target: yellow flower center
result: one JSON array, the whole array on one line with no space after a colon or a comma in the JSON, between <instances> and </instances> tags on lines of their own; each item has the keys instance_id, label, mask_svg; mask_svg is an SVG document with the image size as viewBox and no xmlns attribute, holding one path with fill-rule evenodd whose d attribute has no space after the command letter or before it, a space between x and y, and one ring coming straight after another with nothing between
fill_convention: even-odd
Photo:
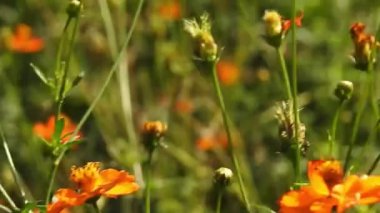
<instances>
[{"instance_id":1,"label":"yellow flower center","mask_svg":"<svg viewBox=\"0 0 380 213\"><path fill-rule=\"evenodd\" d=\"M70 178L73 182L77 184L80 189L84 191L88 191L91 190L92 186L94 186L95 182L100 178L100 173L99 175L100 169L100 163L98 162L89 162L83 167L79 167L73 166L71 169L71 173Z\"/></svg>"}]
</instances>

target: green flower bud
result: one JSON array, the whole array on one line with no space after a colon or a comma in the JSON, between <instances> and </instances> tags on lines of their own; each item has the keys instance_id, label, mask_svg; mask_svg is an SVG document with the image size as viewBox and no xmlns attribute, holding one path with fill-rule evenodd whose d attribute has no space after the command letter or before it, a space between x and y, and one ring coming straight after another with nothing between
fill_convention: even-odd
<instances>
[{"instance_id":1,"label":"green flower bud","mask_svg":"<svg viewBox=\"0 0 380 213\"><path fill-rule=\"evenodd\" d=\"M229 168L221 167L215 171L214 178L214 182L221 187L228 187L226 186L230 185L233 175L233 173Z\"/></svg>"},{"instance_id":2,"label":"green flower bud","mask_svg":"<svg viewBox=\"0 0 380 213\"><path fill-rule=\"evenodd\" d=\"M68 16L73 18L78 16L82 8L82 4L81 4L80 0L71 0L69 4L66 9L66 14L67 12Z\"/></svg>"},{"instance_id":3,"label":"green flower bud","mask_svg":"<svg viewBox=\"0 0 380 213\"><path fill-rule=\"evenodd\" d=\"M351 98L354 88L353 83L349 81L340 81L337 85L336 89L335 89L334 93L337 98L342 101L349 100Z\"/></svg>"}]
</instances>

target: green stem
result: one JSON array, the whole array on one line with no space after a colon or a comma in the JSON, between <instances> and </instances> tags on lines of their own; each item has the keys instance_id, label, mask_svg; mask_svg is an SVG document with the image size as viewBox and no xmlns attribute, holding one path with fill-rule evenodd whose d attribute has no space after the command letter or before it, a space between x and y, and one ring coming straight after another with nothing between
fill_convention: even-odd
<instances>
[{"instance_id":1,"label":"green stem","mask_svg":"<svg viewBox=\"0 0 380 213\"><path fill-rule=\"evenodd\" d=\"M356 116L354 122L354 124L351 137L349 143L349 145L345 160L344 167L344 171L347 172L349 168L351 161L351 157L353 149L358 132L360 121L367 103L367 100L370 88L371 88L366 81L363 86L363 90L360 97L361 97L361 99L359 103L359 108ZM368 79L367 80L371 79L369 78L371 77L367 76Z\"/></svg>"},{"instance_id":2,"label":"green stem","mask_svg":"<svg viewBox=\"0 0 380 213\"><path fill-rule=\"evenodd\" d=\"M69 43L69 47L66 59L63 61L65 61L62 78L59 86L60 86L58 97L58 106L57 115L56 119L58 119L59 114L60 115L63 102L65 97L66 85L68 73L70 66L70 62L74 46L74 43L76 34L79 24L79 17L78 15L75 19L74 26Z\"/></svg>"},{"instance_id":3,"label":"green stem","mask_svg":"<svg viewBox=\"0 0 380 213\"><path fill-rule=\"evenodd\" d=\"M345 104L345 101L340 101L337 109L334 116L331 128L331 137L329 143L329 154L331 158L334 158L334 149L336 141L336 131L338 124L338 119L340 116L342 110Z\"/></svg>"},{"instance_id":4,"label":"green stem","mask_svg":"<svg viewBox=\"0 0 380 213\"><path fill-rule=\"evenodd\" d=\"M294 115L295 137L294 136L295 142L294 140L295 146L295 157L293 160L295 175L295 183L299 182L301 177L300 160L301 160L300 151L300 147L298 139L299 133L299 125L300 121L299 120L298 103L297 92L298 94L297 81L297 51L296 46L297 48L296 39L296 27L295 23L296 15L296 0L292 0L292 25L291 29L292 51L292 72L293 100L293 111Z\"/></svg>"},{"instance_id":5,"label":"green stem","mask_svg":"<svg viewBox=\"0 0 380 213\"><path fill-rule=\"evenodd\" d=\"M367 173L367 175L371 175L371 173L376 169L378 162L379 164L380 159L380 155L379 153L375 160L372 164L370 168Z\"/></svg>"},{"instance_id":6,"label":"green stem","mask_svg":"<svg viewBox=\"0 0 380 213\"><path fill-rule=\"evenodd\" d=\"M220 85L218 79L216 67L217 61L213 61L212 64L213 81L214 87L215 90L218 98L220 108L222 112L222 115L225 128L227 134L228 146L228 151L233 162L234 168L237 174L240 191L246 207L249 212L250 212L250 206L248 198L245 189L240 169L238 160L234 151L234 146L232 142L231 130L228 115L226 111L223 95L221 91Z\"/></svg>"},{"instance_id":7,"label":"green stem","mask_svg":"<svg viewBox=\"0 0 380 213\"><path fill-rule=\"evenodd\" d=\"M54 99L55 99L57 105L57 109L55 119L56 123L58 121L61 111L61 106L62 108L60 97L60 93L62 82L62 60L63 48L66 41L67 31L69 25L70 25L72 18L69 16L66 21L60 40L56 58L54 76L55 95Z\"/></svg>"},{"instance_id":8,"label":"green stem","mask_svg":"<svg viewBox=\"0 0 380 213\"><path fill-rule=\"evenodd\" d=\"M129 42L131 38L137 22L137 18L138 18L141 12L142 4L145 0L140 0L140 3L136 12L134 16L132 24L130 29L127 34L127 36L119 53L118 56L109 72L109 73L104 83L99 92L85 113L82 117L71 137L68 142L71 142L79 132L81 128L90 115L93 110L105 91L112 78L113 75L117 69L119 63L124 56L124 51L128 46ZM58 168L63 157L67 150L65 147L61 152L57 158L54 163L52 172L50 176L50 181L46 198L45 203L48 204L50 200L51 192Z\"/></svg>"},{"instance_id":9,"label":"green stem","mask_svg":"<svg viewBox=\"0 0 380 213\"><path fill-rule=\"evenodd\" d=\"M148 157L146 169L146 183L145 200L145 213L150 213L151 211L150 206L151 200L150 202L151 194L151 183L152 165L152 159L153 151L150 151Z\"/></svg>"},{"instance_id":10,"label":"green stem","mask_svg":"<svg viewBox=\"0 0 380 213\"><path fill-rule=\"evenodd\" d=\"M289 76L285 62L283 54L281 52L280 46L279 48L276 48L276 52L279 60L280 61L281 69L283 77L283 78L285 85L285 89L287 93L287 98L288 100L292 100L292 93L290 83Z\"/></svg>"},{"instance_id":11,"label":"green stem","mask_svg":"<svg viewBox=\"0 0 380 213\"><path fill-rule=\"evenodd\" d=\"M222 200L223 191L222 189L218 189L217 197L216 212L216 213L220 213L221 206Z\"/></svg>"}]
</instances>

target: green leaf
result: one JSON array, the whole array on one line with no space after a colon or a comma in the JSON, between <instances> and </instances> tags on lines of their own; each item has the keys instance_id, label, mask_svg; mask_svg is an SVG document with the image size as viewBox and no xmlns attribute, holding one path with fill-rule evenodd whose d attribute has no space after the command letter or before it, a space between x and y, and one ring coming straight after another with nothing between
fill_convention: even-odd
<instances>
[{"instance_id":1,"label":"green leaf","mask_svg":"<svg viewBox=\"0 0 380 213\"><path fill-rule=\"evenodd\" d=\"M36 74L40 79L43 83L49 86L50 86L50 85L45 75L41 70L41 69L32 63L30 63L30 65L33 69Z\"/></svg>"}]
</instances>

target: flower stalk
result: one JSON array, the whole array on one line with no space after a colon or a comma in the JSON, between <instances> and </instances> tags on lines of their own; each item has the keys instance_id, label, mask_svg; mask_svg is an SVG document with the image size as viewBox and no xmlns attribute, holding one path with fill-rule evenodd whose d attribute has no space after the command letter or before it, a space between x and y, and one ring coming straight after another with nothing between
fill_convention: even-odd
<instances>
[{"instance_id":1,"label":"flower stalk","mask_svg":"<svg viewBox=\"0 0 380 213\"><path fill-rule=\"evenodd\" d=\"M300 129L299 123L300 123L298 107L298 99L297 95L298 91L297 84L297 57L296 30L296 19L297 21L296 12L296 0L292 0L292 22L291 26L292 56L292 79L293 107L295 130L295 135L298 136L299 134L299 127ZM293 161L295 174L295 185L300 181L301 175L300 163L301 159L301 153L300 146L298 143L298 137L295 137L295 144L294 149L295 153Z\"/></svg>"},{"instance_id":2,"label":"flower stalk","mask_svg":"<svg viewBox=\"0 0 380 213\"><path fill-rule=\"evenodd\" d=\"M248 211L250 212L250 206L247 194L245 190L244 184L240 169L239 162L234 150L234 146L232 142L232 137L230 124L229 120L224 101L223 94L222 94L218 78L216 68L217 60L215 60L212 64L213 81L214 89L215 89L219 104L219 106L222 112L222 115L225 128L227 134L228 148L228 152L233 162L233 165L236 172L236 174L238 178L239 187L243 200Z\"/></svg>"},{"instance_id":3,"label":"flower stalk","mask_svg":"<svg viewBox=\"0 0 380 213\"><path fill-rule=\"evenodd\" d=\"M277 55L280 62L282 74L285 86L284 86L286 91L287 97L288 100L292 100L292 92L289 78L289 74L285 63L284 57L281 51L281 47L277 47L276 50Z\"/></svg>"}]
</instances>

